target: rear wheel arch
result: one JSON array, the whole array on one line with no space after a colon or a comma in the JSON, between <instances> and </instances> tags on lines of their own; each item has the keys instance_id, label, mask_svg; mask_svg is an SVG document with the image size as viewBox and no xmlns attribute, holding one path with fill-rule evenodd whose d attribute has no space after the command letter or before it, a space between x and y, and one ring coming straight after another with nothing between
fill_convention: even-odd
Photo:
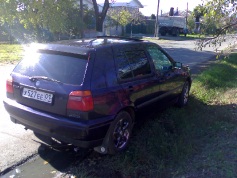
<instances>
[{"instance_id":1,"label":"rear wheel arch","mask_svg":"<svg viewBox=\"0 0 237 178\"><path fill-rule=\"evenodd\" d=\"M134 124L135 118L135 111L133 107L126 107L121 110L115 115L114 119L109 128L103 142L101 146L95 147L94 150L100 153L105 154L114 154L118 152L120 152L126 149L131 136L132 130ZM127 134L126 142L125 144L124 142L124 146L119 147L119 148L115 146L115 139L114 135L115 131L118 127L118 123L122 120L124 120L124 121L121 122L126 122L128 123L128 127L121 133L125 134L120 136L125 138L126 136L125 136ZM125 118L125 120L124 119L122 118Z\"/></svg>"},{"instance_id":2,"label":"rear wheel arch","mask_svg":"<svg viewBox=\"0 0 237 178\"><path fill-rule=\"evenodd\" d=\"M134 123L135 121L135 109L132 107L127 107L123 109L119 112L123 111L127 112L127 114L128 112L131 117Z\"/></svg>"}]
</instances>

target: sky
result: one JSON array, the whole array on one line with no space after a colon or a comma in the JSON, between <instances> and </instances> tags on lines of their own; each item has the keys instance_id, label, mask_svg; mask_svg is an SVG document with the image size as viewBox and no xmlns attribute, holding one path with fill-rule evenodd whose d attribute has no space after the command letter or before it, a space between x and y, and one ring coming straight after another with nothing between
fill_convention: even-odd
<instances>
[{"instance_id":1,"label":"sky","mask_svg":"<svg viewBox=\"0 0 237 178\"><path fill-rule=\"evenodd\" d=\"M193 10L197 5L202 4L202 1L200 0L160 0L159 13L160 15L161 9L163 13L168 12L169 12L170 8L170 7L174 7L175 11L176 10L178 6L179 11L180 10L186 10L187 8L187 4L188 2L188 6L189 10ZM152 14L155 14L155 16L157 12L157 8L158 0L140 0L140 1L143 5L145 7L139 10L145 15L148 16Z\"/></svg>"}]
</instances>

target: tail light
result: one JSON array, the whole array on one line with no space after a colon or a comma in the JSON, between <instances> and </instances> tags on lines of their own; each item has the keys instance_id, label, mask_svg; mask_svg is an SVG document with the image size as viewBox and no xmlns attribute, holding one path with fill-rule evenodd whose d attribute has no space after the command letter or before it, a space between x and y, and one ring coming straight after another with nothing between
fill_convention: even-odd
<instances>
[{"instance_id":1,"label":"tail light","mask_svg":"<svg viewBox=\"0 0 237 178\"><path fill-rule=\"evenodd\" d=\"M9 76L6 81L6 92L9 93L13 93L13 80L11 76Z\"/></svg>"},{"instance_id":2,"label":"tail light","mask_svg":"<svg viewBox=\"0 0 237 178\"><path fill-rule=\"evenodd\" d=\"M74 110L85 111L89 111L94 109L93 99L90 91L74 91L69 94L69 97L67 105L67 109Z\"/></svg>"}]
</instances>

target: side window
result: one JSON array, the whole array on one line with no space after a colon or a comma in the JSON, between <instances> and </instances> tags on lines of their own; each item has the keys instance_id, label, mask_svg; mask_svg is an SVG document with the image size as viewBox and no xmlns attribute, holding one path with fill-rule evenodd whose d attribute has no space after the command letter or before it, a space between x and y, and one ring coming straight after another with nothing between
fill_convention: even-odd
<instances>
[{"instance_id":1,"label":"side window","mask_svg":"<svg viewBox=\"0 0 237 178\"><path fill-rule=\"evenodd\" d=\"M137 50L135 51L130 51L122 52L122 51L118 53L116 58L117 62L118 70L118 75L120 79L127 79L139 77L144 76L151 73L151 70L149 62L145 53L146 52L142 50L138 51Z\"/></svg>"},{"instance_id":2,"label":"side window","mask_svg":"<svg viewBox=\"0 0 237 178\"><path fill-rule=\"evenodd\" d=\"M172 64L168 57L157 47L155 46L148 46L147 49L154 63L156 70L158 70L162 72L163 71L169 70L172 66Z\"/></svg>"},{"instance_id":3,"label":"side window","mask_svg":"<svg viewBox=\"0 0 237 178\"><path fill-rule=\"evenodd\" d=\"M117 56L116 58L118 66L118 75L120 79L126 79L133 78L132 70L128 60L125 56L123 52L120 52Z\"/></svg>"},{"instance_id":4,"label":"side window","mask_svg":"<svg viewBox=\"0 0 237 178\"><path fill-rule=\"evenodd\" d=\"M139 50L141 51L126 51L125 54L130 64L131 68L133 72L134 77L137 77L146 75L151 73L151 70L149 62L145 54L145 51Z\"/></svg>"}]
</instances>

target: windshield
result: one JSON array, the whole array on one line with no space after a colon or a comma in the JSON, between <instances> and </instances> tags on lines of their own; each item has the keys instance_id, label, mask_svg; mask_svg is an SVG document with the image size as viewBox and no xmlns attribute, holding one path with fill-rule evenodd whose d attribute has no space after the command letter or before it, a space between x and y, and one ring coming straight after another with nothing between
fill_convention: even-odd
<instances>
[{"instance_id":1,"label":"windshield","mask_svg":"<svg viewBox=\"0 0 237 178\"><path fill-rule=\"evenodd\" d=\"M80 85L83 81L83 80L85 73L87 64L87 60L69 56L53 54L41 53L34 53L30 55L26 55L22 61L18 64L14 70L15 73L18 73L27 76L31 77L38 76L52 79L53 80L68 84Z\"/></svg>"}]
</instances>

